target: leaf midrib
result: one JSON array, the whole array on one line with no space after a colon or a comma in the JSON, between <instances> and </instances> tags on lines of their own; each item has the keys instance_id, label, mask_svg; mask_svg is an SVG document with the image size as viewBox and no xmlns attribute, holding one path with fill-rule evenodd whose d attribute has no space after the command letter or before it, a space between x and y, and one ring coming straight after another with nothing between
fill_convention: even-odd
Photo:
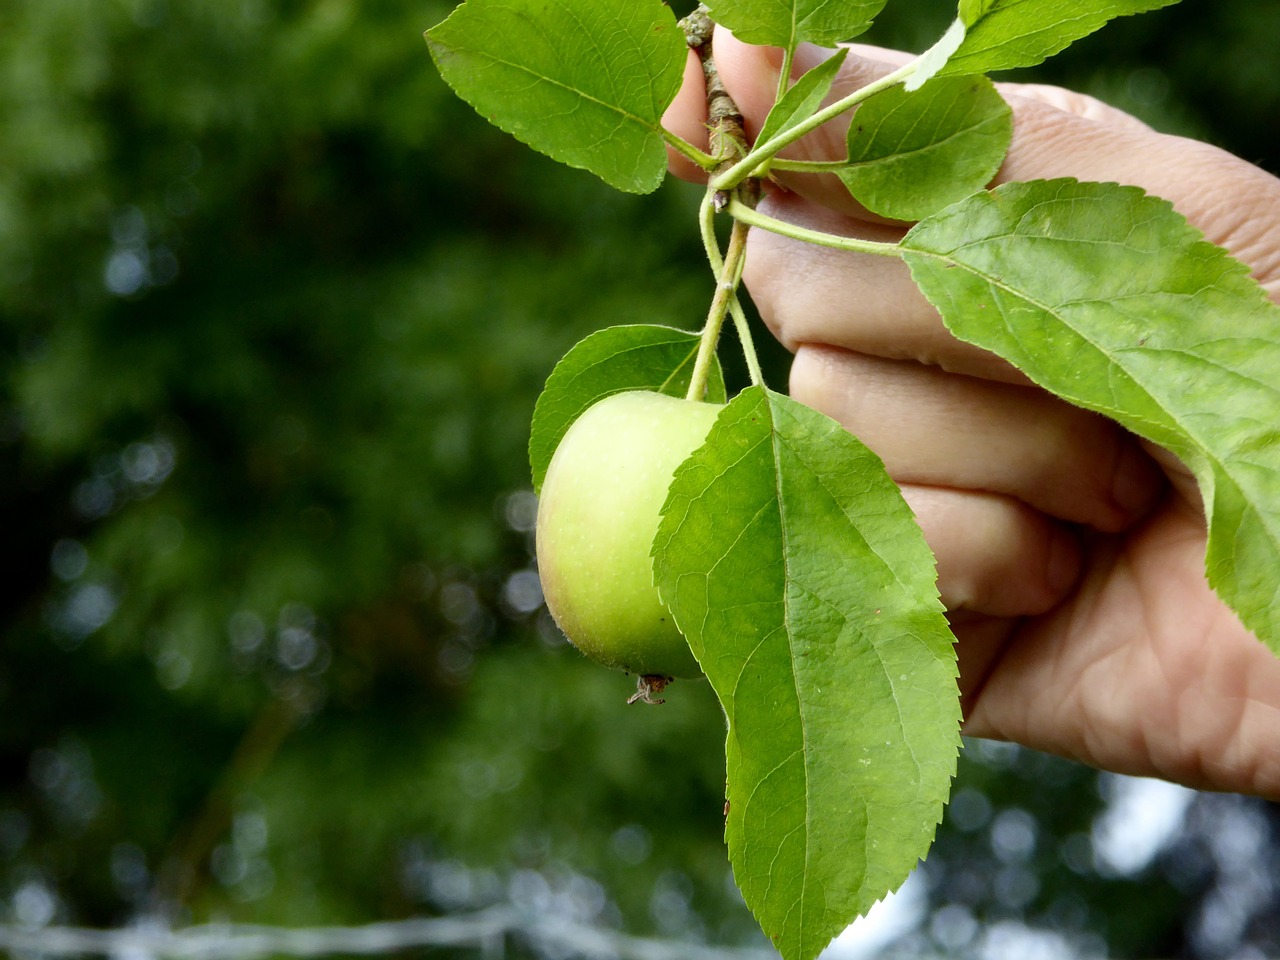
<instances>
[{"instance_id":1,"label":"leaf midrib","mask_svg":"<svg viewBox=\"0 0 1280 960\"><path fill-rule=\"evenodd\" d=\"M618 105L610 103L586 91L517 63L480 51L471 50L470 54L479 59L483 59L527 75L538 81L546 82L562 90L578 96L585 100L636 124L648 132L661 134L661 123L651 122Z\"/></svg>"},{"instance_id":2,"label":"leaf midrib","mask_svg":"<svg viewBox=\"0 0 1280 960\"><path fill-rule=\"evenodd\" d=\"M790 664L790 679L796 701L800 725L802 768L804 779L804 855L800 894L797 901L800 909L799 939L803 945L805 934L804 912L807 901L811 856L813 805L810 778L810 745L808 723L806 719L805 701L799 688L795 649L792 642L792 616L789 587L792 582L792 564L789 544L786 503L782 486L781 439L777 426L776 412L771 395L766 389L762 394L769 416L770 436L774 465L774 497L778 505L783 573L783 621Z\"/></svg>"},{"instance_id":3,"label":"leaf midrib","mask_svg":"<svg viewBox=\"0 0 1280 960\"><path fill-rule=\"evenodd\" d=\"M932 141L921 146L856 161L849 161L844 168L851 170L876 165L894 166L900 158L909 159L924 155L950 145L953 141L972 134L993 123L999 121L1002 117L988 117L976 123L958 130L939 140Z\"/></svg>"},{"instance_id":4,"label":"leaf midrib","mask_svg":"<svg viewBox=\"0 0 1280 960\"><path fill-rule=\"evenodd\" d=\"M1170 417L1168 405L1151 390L1147 382L1138 376L1117 358L1117 354L1081 331L1056 309L1019 290L966 262L953 257L915 247L906 247L910 252L934 258L942 263L965 270L992 286L1048 314L1089 344L1123 372L1161 412L1177 431L1193 442L1204 459L1217 474L1227 478L1239 489L1247 489L1233 471L1229 470L1225 461L1215 455L1200 433L1192 430L1179 419ZM1272 541L1280 546L1280 531L1276 528L1280 518L1268 523L1265 518L1274 515L1262 513L1251 505L1252 512L1260 518ZM1119 420L1125 411L1103 411ZM956 249L981 245L977 241ZM1010 334L1016 337L1016 331L1010 326ZM1138 417L1130 417L1130 421L1138 421ZM1079 303L1087 301L1077 300L1070 302ZM1142 432L1135 427L1135 432Z\"/></svg>"},{"instance_id":5,"label":"leaf midrib","mask_svg":"<svg viewBox=\"0 0 1280 960\"><path fill-rule=\"evenodd\" d=\"M785 449L794 461L804 465L836 506L867 549L905 591L911 588L902 581L894 567L866 538L844 509L840 507L841 499L829 486L821 470L814 468L794 445L788 443L777 428L774 406L770 401L768 405L771 426L770 435L775 467L774 502L778 504L783 568L783 623L788 641L787 648L791 666L790 677L800 720L802 766L805 788L804 851L805 868L797 901L801 913L799 933L802 944L805 937L804 910L807 903L809 869L811 865L811 841L814 806L812 802L810 768L816 757L810 747L809 723L806 717L806 701L799 688L795 649L792 643L790 589L793 585L829 605L829 601L792 576L792 555L788 545L786 515L786 500L783 495L781 453ZM906 745L917 771L922 771L923 765L915 750L915 745L906 734L900 710L897 719L901 742ZM882 650L872 641L870 646L891 688L893 683ZM869 851L864 856L868 862L871 858ZM865 885L866 877L864 873L861 883Z\"/></svg>"}]
</instances>

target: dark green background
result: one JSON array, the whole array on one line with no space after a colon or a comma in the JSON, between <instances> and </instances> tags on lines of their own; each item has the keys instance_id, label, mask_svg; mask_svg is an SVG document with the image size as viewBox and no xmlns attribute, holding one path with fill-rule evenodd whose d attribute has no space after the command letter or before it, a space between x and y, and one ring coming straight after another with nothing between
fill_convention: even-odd
<instances>
[{"instance_id":1,"label":"dark green background","mask_svg":"<svg viewBox=\"0 0 1280 960\"><path fill-rule=\"evenodd\" d=\"M0 491L5 516L0 621L0 919L17 923L118 925L154 911L180 924L217 918L278 924L357 923L465 910L506 899L629 931L725 944L754 942L754 927L731 892L721 838L723 720L705 683L678 684L662 709L623 708L629 681L583 663L538 608L531 552L526 427L541 380L575 339L605 324L643 321L697 327L711 292L694 225L697 190L675 182L649 198L627 197L531 153L457 102L434 72L420 34L449 11L439 0L3 0L0 4ZM926 869L932 910L961 909L979 924L968 941L928 916L902 949L967 955L1007 924L1055 930L1078 948L1128 956L1227 955L1246 944L1277 951L1275 893L1239 894L1220 836L1223 823L1254 824L1253 854L1274 849L1273 809L1236 798L1198 798L1181 841L1138 877L1101 876L1081 851L1104 794L1091 771L1027 752L982 748L965 755L961 785L974 816L947 821ZM1273 170L1280 169L1280 3L1250 0L1186 0L1178 7L1111 25L1035 75L1104 96L1164 129L1207 138ZM949 4L896 0L867 39L919 49L947 24ZM1002 813L1031 829L1035 844L1012 860L991 834ZM1217 909L1247 914L1225 941L1201 929ZM785 383L785 357L774 347L767 356L774 384Z\"/></svg>"}]
</instances>

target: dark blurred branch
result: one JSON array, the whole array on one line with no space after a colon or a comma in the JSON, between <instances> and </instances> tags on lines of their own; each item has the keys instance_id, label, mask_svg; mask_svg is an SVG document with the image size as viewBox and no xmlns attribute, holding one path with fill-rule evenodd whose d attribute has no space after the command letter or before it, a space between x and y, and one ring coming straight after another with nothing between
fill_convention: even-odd
<instances>
[{"instance_id":1,"label":"dark blurred branch","mask_svg":"<svg viewBox=\"0 0 1280 960\"><path fill-rule=\"evenodd\" d=\"M294 730L305 710L300 710L298 700L308 694L302 680L294 679L293 683L299 685L280 697L273 697L264 704L242 737L227 765L194 818L175 836L165 856L151 898L152 913L165 914L186 901L198 886L201 867L232 821L235 802L265 771L289 733Z\"/></svg>"},{"instance_id":2,"label":"dark blurred branch","mask_svg":"<svg viewBox=\"0 0 1280 960\"><path fill-rule=\"evenodd\" d=\"M29 930L0 925L0 949L17 952L33 952L47 958L79 956L138 957L172 960L231 960L260 956L317 957L336 955L374 955L421 947L473 948L503 956L502 944L507 936L519 937L546 953L597 960L777 960L773 951L754 949L721 949L669 940L643 938L560 919L538 917L505 905L465 915L386 922L354 927L283 928L245 925L210 924L175 930L147 926L114 930L60 927Z\"/></svg>"}]
</instances>

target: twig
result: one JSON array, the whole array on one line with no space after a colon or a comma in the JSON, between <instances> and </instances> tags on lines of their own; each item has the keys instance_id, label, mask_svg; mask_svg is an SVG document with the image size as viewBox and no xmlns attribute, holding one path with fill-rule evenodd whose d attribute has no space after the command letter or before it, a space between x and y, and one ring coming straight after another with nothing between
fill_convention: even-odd
<instances>
[{"instance_id":1,"label":"twig","mask_svg":"<svg viewBox=\"0 0 1280 960\"><path fill-rule=\"evenodd\" d=\"M715 25L705 4L700 4L696 10L681 21L688 45L698 55L705 79L710 153L717 163L711 172L713 178L729 169L746 156L749 150L743 115L719 76L713 53L713 40ZM716 196L716 209L722 209L729 199L728 191ZM746 186L746 202L752 202L751 195L758 186L753 184Z\"/></svg>"},{"instance_id":2,"label":"twig","mask_svg":"<svg viewBox=\"0 0 1280 960\"><path fill-rule=\"evenodd\" d=\"M152 912L170 909L186 901L197 887L200 867L231 822L236 798L250 787L266 769L288 735L297 725L302 715L296 705L287 698L272 697L261 709L242 737L222 774L214 785L197 814L172 840L170 848L162 858L157 881L151 893Z\"/></svg>"}]
</instances>

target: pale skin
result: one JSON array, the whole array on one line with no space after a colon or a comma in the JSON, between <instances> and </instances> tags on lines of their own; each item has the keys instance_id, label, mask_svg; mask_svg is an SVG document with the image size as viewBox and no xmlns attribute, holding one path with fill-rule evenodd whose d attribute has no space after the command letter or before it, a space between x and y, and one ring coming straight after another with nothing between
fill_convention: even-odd
<instances>
[{"instance_id":1,"label":"pale skin","mask_svg":"<svg viewBox=\"0 0 1280 960\"><path fill-rule=\"evenodd\" d=\"M957 638L966 735L1014 741L1113 771L1280 799L1280 663L1210 590L1203 572L1206 531L1199 491L1183 465L1101 417L1068 405L1033 386L1002 360L952 338L897 260L818 247L754 229L749 242L744 280L768 327L794 354L791 395L839 420L880 455L905 493L938 559L939 590ZM1246 262L1272 298L1280 302L1280 180L1216 147L1158 133L1114 107L1056 87L1002 85L1016 117L1013 145L996 182L1068 176L1136 185L1166 198L1210 239ZM906 229L863 212L833 177L779 173L759 208L774 217L836 234L893 241ZM776 93L781 52L747 45L718 30L714 50L720 74L745 116L748 136L758 130ZM691 61L684 88L664 120L668 129L706 148L705 107L700 69ZM906 61L904 54L855 46L836 91L848 93ZM784 152L794 159L836 159L843 155L843 130L837 120ZM828 52L806 47L796 53L795 77ZM691 180L702 176L688 161L673 156L672 169Z\"/></svg>"}]
</instances>

